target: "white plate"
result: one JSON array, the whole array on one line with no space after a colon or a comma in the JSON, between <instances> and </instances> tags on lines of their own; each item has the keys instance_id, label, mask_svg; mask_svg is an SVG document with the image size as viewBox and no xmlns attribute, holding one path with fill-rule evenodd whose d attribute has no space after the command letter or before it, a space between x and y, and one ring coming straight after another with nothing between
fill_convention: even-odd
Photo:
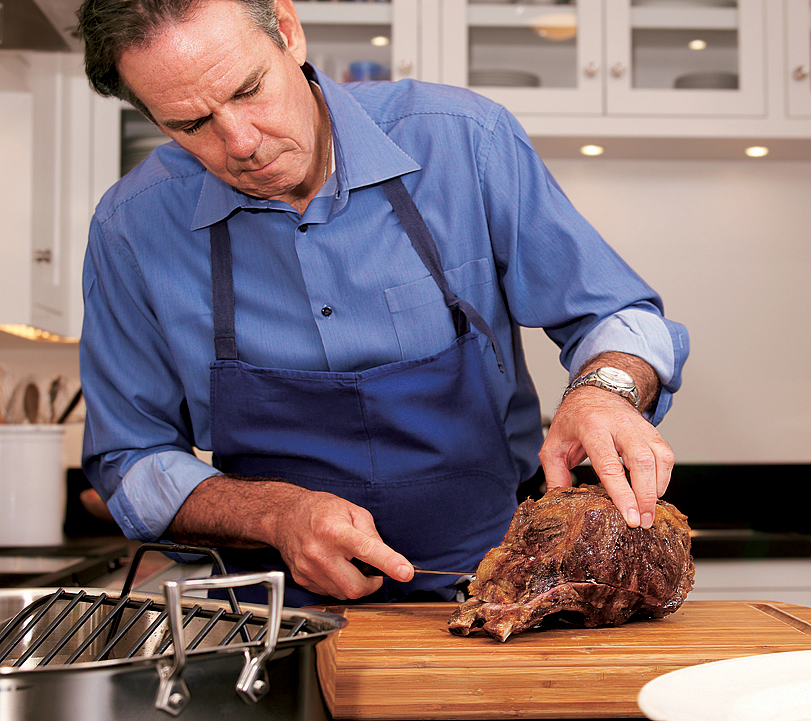
<instances>
[{"instance_id":1,"label":"white plate","mask_svg":"<svg viewBox=\"0 0 811 721\"><path fill-rule=\"evenodd\" d=\"M659 7L731 7L737 6L737 0L635 0L634 6Z\"/></svg>"},{"instance_id":2,"label":"white plate","mask_svg":"<svg viewBox=\"0 0 811 721\"><path fill-rule=\"evenodd\" d=\"M541 85L541 80L537 75L527 72L507 70L471 70L469 73L469 85L474 86L492 86L515 87L537 87Z\"/></svg>"},{"instance_id":3,"label":"white plate","mask_svg":"<svg viewBox=\"0 0 811 721\"><path fill-rule=\"evenodd\" d=\"M796 651L792 652L766 654L702 664L671 672L652 680L643 687L638 697L638 705L647 718L653 721L811 721L811 651Z\"/></svg>"}]
</instances>

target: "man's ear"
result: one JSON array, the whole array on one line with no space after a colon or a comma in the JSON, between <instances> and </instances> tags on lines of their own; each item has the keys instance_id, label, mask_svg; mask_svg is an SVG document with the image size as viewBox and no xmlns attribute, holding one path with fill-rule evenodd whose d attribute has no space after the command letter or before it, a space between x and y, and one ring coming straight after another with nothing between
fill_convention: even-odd
<instances>
[{"instance_id":1,"label":"man's ear","mask_svg":"<svg viewBox=\"0 0 811 721\"><path fill-rule=\"evenodd\" d=\"M292 54L300 67L305 63L307 55L306 40L303 29L299 20L292 0L276 0L276 8L280 32L288 52Z\"/></svg>"}]
</instances>

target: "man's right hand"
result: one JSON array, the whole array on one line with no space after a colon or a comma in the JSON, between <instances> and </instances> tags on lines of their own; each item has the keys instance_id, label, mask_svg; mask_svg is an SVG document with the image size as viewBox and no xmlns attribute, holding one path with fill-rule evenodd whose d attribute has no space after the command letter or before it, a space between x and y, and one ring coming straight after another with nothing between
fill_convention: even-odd
<instances>
[{"instance_id":1,"label":"man's right hand","mask_svg":"<svg viewBox=\"0 0 811 721\"><path fill-rule=\"evenodd\" d=\"M376 591L382 584L382 577L365 577L350 561L355 558L370 564L399 581L409 581L413 576L413 567L407 559L386 545L377 532L372 515L367 510L329 493L311 491L282 481L266 480L247 480L214 475L197 486L181 507L167 530L167 536L178 542L242 548L274 547L278 549L297 583L312 592L341 599L360 598Z\"/></svg>"}]
</instances>

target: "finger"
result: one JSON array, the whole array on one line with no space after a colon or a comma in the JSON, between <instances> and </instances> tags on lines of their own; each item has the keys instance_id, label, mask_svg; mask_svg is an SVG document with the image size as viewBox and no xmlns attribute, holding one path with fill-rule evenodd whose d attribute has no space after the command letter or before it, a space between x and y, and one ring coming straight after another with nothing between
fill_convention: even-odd
<instances>
[{"instance_id":1,"label":"finger","mask_svg":"<svg viewBox=\"0 0 811 721\"><path fill-rule=\"evenodd\" d=\"M587 456L578 443L579 453L574 451L567 452L566 448L556 443L554 434L550 433L542 445L539 457L543 470L547 489L569 487L573 484L571 468L579 464Z\"/></svg>"},{"instance_id":2,"label":"finger","mask_svg":"<svg viewBox=\"0 0 811 721\"><path fill-rule=\"evenodd\" d=\"M675 454L669 445L659 436L656 448L657 464L657 497L662 497L665 493L669 485L673 470L675 466Z\"/></svg>"},{"instance_id":3,"label":"finger","mask_svg":"<svg viewBox=\"0 0 811 721\"><path fill-rule=\"evenodd\" d=\"M408 582L413 578L414 572L413 567L406 557L392 549L377 537L362 534L352 538L347 547L350 562L354 558L379 570L393 579L403 582Z\"/></svg>"},{"instance_id":4,"label":"finger","mask_svg":"<svg viewBox=\"0 0 811 721\"><path fill-rule=\"evenodd\" d=\"M656 459L650 448L646 446L636 446L632 452L622 454L625 464L629 471L630 481L639 514L639 525L643 528L649 528L653 525L657 496L657 486Z\"/></svg>"},{"instance_id":5,"label":"finger","mask_svg":"<svg viewBox=\"0 0 811 721\"><path fill-rule=\"evenodd\" d=\"M360 598L373 593L381 587L383 582L382 576L368 577L358 572L341 554L327 558L312 559L290 570L295 582L311 592L343 600Z\"/></svg>"},{"instance_id":6,"label":"finger","mask_svg":"<svg viewBox=\"0 0 811 721\"><path fill-rule=\"evenodd\" d=\"M640 509L634 492L629 484L625 471L625 467L621 458L615 447L613 438L608 434L600 434L591 438L586 449L593 468L599 479L630 528L640 527L641 522Z\"/></svg>"},{"instance_id":7,"label":"finger","mask_svg":"<svg viewBox=\"0 0 811 721\"><path fill-rule=\"evenodd\" d=\"M572 485L572 476L568 464L558 459L551 459L541 456L540 460L542 466L547 489L550 490L555 488L568 487Z\"/></svg>"},{"instance_id":8,"label":"finger","mask_svg":"<svg viewBox=\"0 0 811 721\"><path fill-rule=\"evenodd\" d=\"M638 441L639 436L634 436L634 441L629 448L621 448L622 458L629 471L631 485L640 511L640 526L647 529L652 526L655 516L657 498L663 494L667 487L675 460L672 450L661 438L655 430L651 428L652 434L643 437L642 442Z\"/></svg>"}]
</instances>

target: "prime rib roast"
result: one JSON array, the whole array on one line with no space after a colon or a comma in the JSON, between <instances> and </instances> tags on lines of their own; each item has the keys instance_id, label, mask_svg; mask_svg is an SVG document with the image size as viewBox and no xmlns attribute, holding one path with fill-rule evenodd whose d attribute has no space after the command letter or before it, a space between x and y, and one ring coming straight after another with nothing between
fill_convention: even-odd
<instances>
[{"instance_id":1,"label":"prime rib roast","mask_svg":"<svg viewBox=\"0 0 811 721\"><path fill-rule=\"evenodd\" d=\"M677 610L693 586L694 571L687 518L672 505L659 499L652 528L629 528L602 486L586 485L550 490L539 500L528 499L518 506L501 546L491 549L482 560L469 587L470 599L460 604L448 621L451 634L466 635L479 628L500 641L537 625L548 625L550 620L589 627L608 624L619 625L633 618L661 618Z\"/></svg>"}]
</instances>

